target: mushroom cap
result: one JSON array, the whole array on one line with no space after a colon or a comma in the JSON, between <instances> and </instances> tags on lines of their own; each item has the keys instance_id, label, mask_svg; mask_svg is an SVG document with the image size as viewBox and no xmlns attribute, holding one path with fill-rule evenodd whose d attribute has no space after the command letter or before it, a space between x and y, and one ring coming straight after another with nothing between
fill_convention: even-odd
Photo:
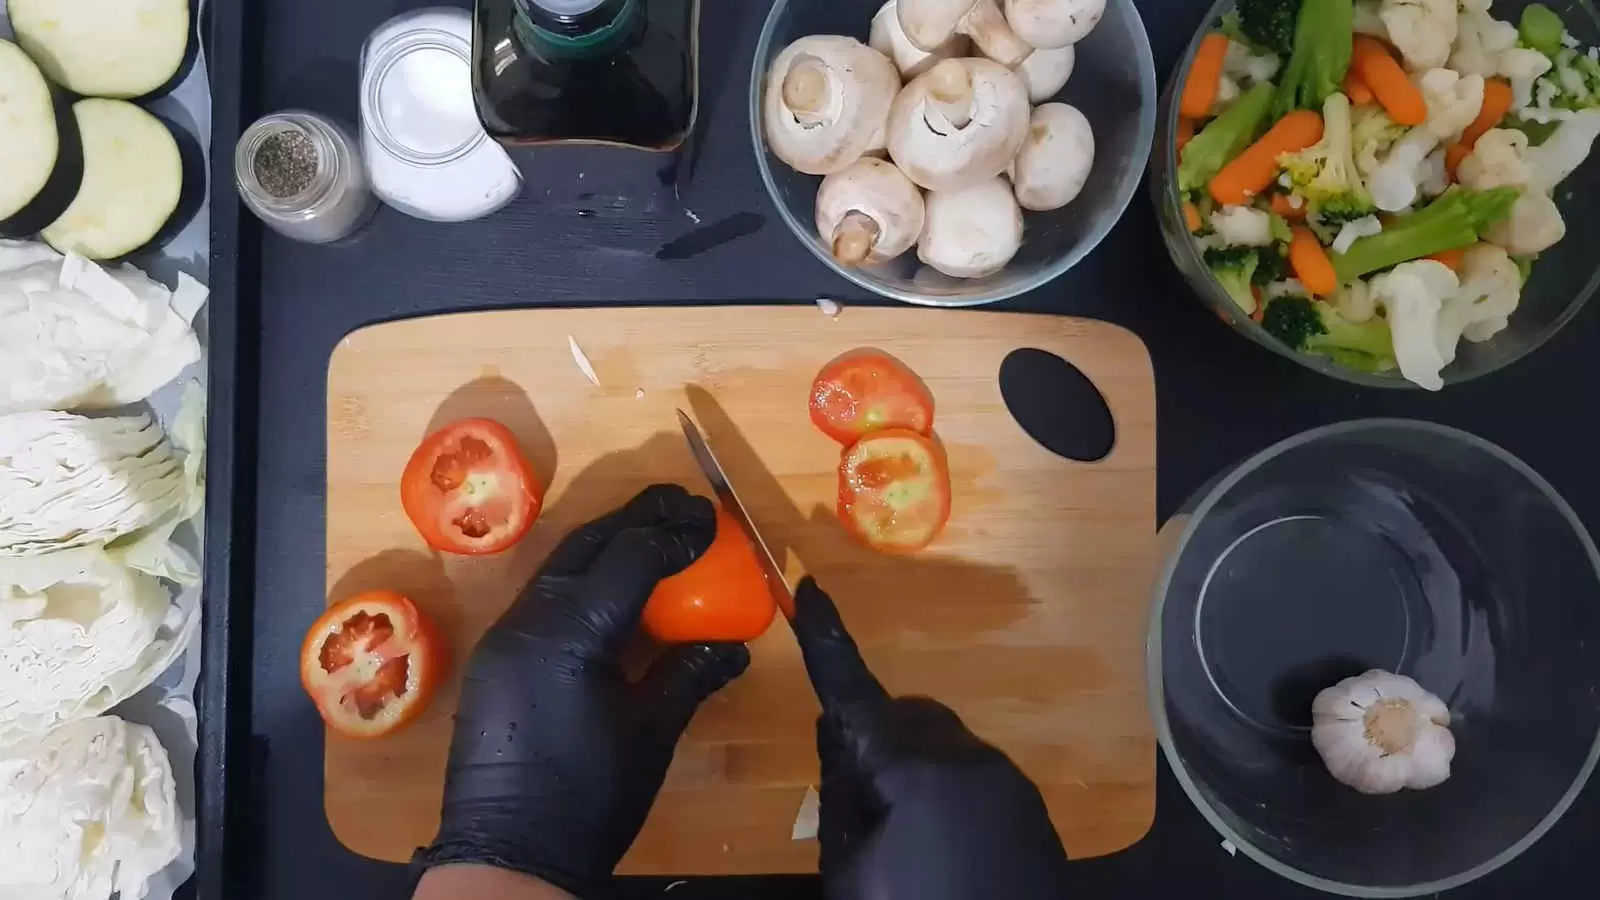
<instances>
[{"instance_id":1,"label":"mushroom cap","mask_svg":"<svg viewBox=\"0 0 1600 900\"><path fill-rule=\"evenodd\" d=\"M1094 139L1091 125L1079 110L1065 103L1045 103L1033 109L1027 137L1009 169L1017 201L1025 210L1044 211L1060 208L1076 198L1083 188L1092 169L1094 156Z\"/></svg>"},{"instance_id":2,"label":"mushroom cap","mask_svg":"<svg viewBox=\"0 0 1600 900\"><path fill-rule=\"evenodd\" d=\"M900 85L899 74L887 57L849 36L815 35L799 39L779 53L769 69L763 104L763 123L769 149L789 166L805 174L824 175L843 169L870 149L873 139L883 130L889 108Z\"/></svg>"},{"instance_id":3,"label":"mushroom cap","mask_svg":"<svg viewBox=\"0 0 1600 900\"><path fill-rule=\"evenodd\" d=\"M842 262L849 262L841 252L840 242L847 230L840 227L851 213L857 213L871 220L876 229L865 262L883 262L903 253L914 245L923 228L925 217L924 201L920 191L894 164L872 157L863 157L844 169L823 179L816 198L815 217L818 234Z\"/></svg>"},{"instance_id":4,"label":"mushroom cap","mask_svg":"<svg viewBox=\"0 0 1600 900\"><path fill-rule=\"evenodd\" d=\"M922 49L909 40L899 23L896 0L888 0L872 18L869 45L892 60L903 77L909 79L920 75L941 59L959 57L967 54L969 42L964 35L955 34L931 51Z\"/></svg>"},{"instance_id":5,"label":"mushroom cap","mask_svg":"<svg viewBox=\"0 0 1600 900\"><path fill-rule=\"evenodd\" d=\"M1048 49L1068 46L1086 37L1102 19L1107 0L1005 0L1004 10L1007 21L1018 36L1036 48Z\"/></svg>"},{"instance_id":6,"label":"mushroom cap","mask_svg":"<svg viewBox=\"0 0 1600 900\"><path fill-rule=\"evenodd\" d=\"M896 14L903 34L915 46L930 53L956 35L960 22L979 0L905 0L897 4Z\"/></svg>"},{"instance_id":7,"label":"mushroom cap","mask_svg":"<svg viewBox=\"0 0 1600 900\"><path fill-rule=\"evenodd\" d=\"M998 272L1010 261L1020 247L1023 227L1022 215L1009 186L1003 178L993 177L960 189L932 192L926 196L926 222L918 243L918 257L922 262L952 277L977 278Z\"/></svg>"},{"instance_id":8,"label":"mushroom cap","mask_svg":"<svg viewBox=\"0 0 1600 900\"><path fill-rule=\"evenodd\" d=\"M968 58L946 62L963 66L970 81L969 121L960 127L953 125L931 93L941 74L939 65L911 82L897 96L889 113L887 138L890 156L914 183L931 190L954 190L1003 173L1026 136L1029 116L1028 92L1019 78L1003 66L983 58Z\"/></svg>"},{"instance_id":9,"label":"mushroom cap","mask_svg":"<svg viewBox=\"0 0 1600 900\"><path fill-rule=\"evenodd\" d=\"M1028 89L1030 101L1037 104L1047 101L1060 91L1069 80L1075 65L1075 48L1071 45L1060 48L1036 49L1014 71Z\"/></svg>"}]
</instances>

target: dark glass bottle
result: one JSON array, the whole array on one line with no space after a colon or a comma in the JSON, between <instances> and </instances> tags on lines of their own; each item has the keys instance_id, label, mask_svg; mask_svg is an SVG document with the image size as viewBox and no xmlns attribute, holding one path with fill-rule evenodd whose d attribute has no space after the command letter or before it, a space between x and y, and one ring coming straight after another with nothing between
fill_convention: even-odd
<instances>
[{"instance_id":1,"label":"dark glass bottle","mask_svg":"<svg viewBox=\"0 0 1600 900\"><path fill-rule=\"evenodd\" d=\"M474 31L473 88L480 118L489 135L512 146L563 141L603 142L661 151L675 150L692 132L697 110L697 40L699 0L477 0Z\"/></svg>"}]
</instances>

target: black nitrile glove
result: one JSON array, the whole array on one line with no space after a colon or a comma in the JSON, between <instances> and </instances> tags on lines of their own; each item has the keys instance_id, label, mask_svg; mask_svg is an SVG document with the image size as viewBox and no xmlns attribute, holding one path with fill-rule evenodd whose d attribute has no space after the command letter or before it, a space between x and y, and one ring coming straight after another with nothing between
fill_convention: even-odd
<instances>
[{"instance_id":1,"label":"black nitrile glove","mask_svg":"<svg viewBox=\"0 0 1600 900\"><path fill-rule=\"evenodd\" d=\"M684 645L667 652L635 684L626 681L617 656L636 630L641 611L658 580L683 570L709 547L716 529L713 504L674 485L648 488L623 508L566 536L522 595L478 643L469 665L457 715L436 842L417 856L421 868L450 863L487 864L531 874L578 896L593 897L637 836L661 786L677 742L701 701L741 674L750 662L744 645Z\"/></svg>"},{"instance_id":2,"label":"black nitrile glove","mask_svg":"<svg viewBox=\"0 0 1600 900\"><path fill-rule=\"evenodd\" d=\"M824 709L818 724L818 745L822 768L819 833L824 891L830 900L1060 900L1068 896L1067 857L1036 786L999 750L977 738L948 707L926 698L891 698L865 665L830 598L807 577L796 592L794 627L809 675Z\"/></svg>"}]
</instances>

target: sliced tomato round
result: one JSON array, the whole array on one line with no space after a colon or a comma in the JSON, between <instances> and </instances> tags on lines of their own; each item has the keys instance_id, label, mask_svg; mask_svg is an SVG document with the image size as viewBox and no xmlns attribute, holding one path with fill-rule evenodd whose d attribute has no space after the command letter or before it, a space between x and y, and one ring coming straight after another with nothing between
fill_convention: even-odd
<instances>
[{"instance_id":1,"label":"sliced tomato round","mask_svg":"<svg viewBox=\"0 0 1600 900\"><path fill-rule=\"evenodd\" d=\"M901 361L880 350L864 348L845 353L824 366L813 382L809 403L812 421L820 430L841 444L850 445L866 434L887 429L906 429L925 435L933 433L934 398L922 380Z\"/></svg>"},{"instance_id":2,"label":"sliced tomato round","mask_svg":"<svg viewBox=\"0 0 1600 900\"><path fill-rule=\"evenodd\" d=\"M776 603L755 549L735 520L719 507L717 512L715 537L707 552L684 571L661 581L652 593L644 609L641 622L646 633L662 643L743 642L753 640L765 632L775 617Z\"/></svg>"},{"instance_id":3,"label":"sliced tomato round","mask_svg":"<svg viewBox=\"0 0 1600 900\"><path fill-rule=\"evenodd\" d=\"M401 479L401 502L413 525L432 548L449 553L475 555L498 553L517 543L529 529L542 509L542 489L509 428L489 418L469 418L454 422L427 437L412 454Z\"/></svg>"},{"instance_id":4,"label":"sliced tomato round","mask_svg":"<svg viewBox=\"0 0 1600 900\"><path fill-rule=\"evenodd\" d=\"M373 591L354 596L330 606L309 630L302 644L300 663L302 683L329 729L353 738L374 738L389 734L412 722L424 711L448 666L448 651L436 628L408 598L392 591Z\"/></svg>"},{"instance_id":5,"label":"sliced tomato round","mask_svg":"<svg viewBox=\"0 0 1600 900\"><path fill-rule=\"evenodd\" d=\"M938 537L950 515L951 490L945 454L935 440L909 429L892 429L868 434L843 453L839 470L839 515L847 530L868 546L886 553L901 554L919 551Z\"/></svg>"}]
</instances>

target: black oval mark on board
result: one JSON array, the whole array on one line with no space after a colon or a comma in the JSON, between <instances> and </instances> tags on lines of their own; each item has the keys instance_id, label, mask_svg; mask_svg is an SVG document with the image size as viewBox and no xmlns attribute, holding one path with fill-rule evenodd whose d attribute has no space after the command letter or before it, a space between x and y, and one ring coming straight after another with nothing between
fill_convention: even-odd
<instances>
[{"instance_id":1,"label":"black oval mark on board","mask_svg":"<svg viewBox=\"0 0 1600 900\"><path fill-rule=\"evenodd\" d=\"M1012 351L1002 362L999 372L1001 394L1012 416L1027 434L1047 449L1065 458L1085 462L1098 461L1110 453L1115 441L1115 425L1109 407L1101 393L1081 371L1057 355L1033 347Z\"/></svg>"}]
</instances>

